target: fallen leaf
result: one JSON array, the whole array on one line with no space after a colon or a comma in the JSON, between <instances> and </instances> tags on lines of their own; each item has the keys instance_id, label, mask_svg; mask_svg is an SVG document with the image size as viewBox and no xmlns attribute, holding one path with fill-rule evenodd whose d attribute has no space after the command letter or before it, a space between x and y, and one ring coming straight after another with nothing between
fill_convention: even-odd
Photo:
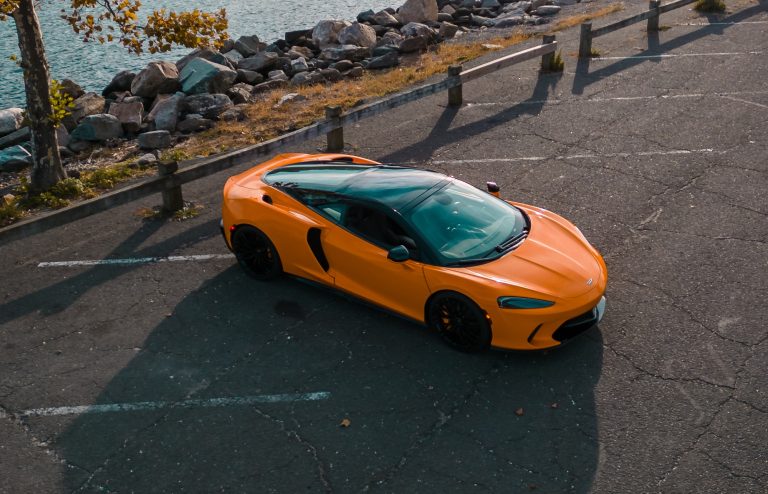
<instances>
[{"instance_id":1,"label":"fallen leaf","mask_svg":"<svg viewBox=\"0 0 768 494\"><path fill-rule=\"evenodd\" d=\"M524 414L524 410L521 406L520 408L516 409L514 413L518 416L523 416Z\"/></svg>"},{"instance_id":2,"label":"fallen leaf","mask_svg":"<svg viewBox=\"0 0 768 494\"><path fill-rule=\"evenodd\" d=\"M559 404L556 402L552 402L554 403L551 403L550 407L553 409L555 409L559 408Z\"/></svg>"},{"instance_id":3,"label":"fallen leaf","mask_svg":"<svg viewBox=\"0 0 768 494\"><path fill-rule=\"evenodd\" d=\"M340 426L346 428L350 426L351 425L351 421L347 418L345 418L340 422Z\"/></svg>"}]
</instances>

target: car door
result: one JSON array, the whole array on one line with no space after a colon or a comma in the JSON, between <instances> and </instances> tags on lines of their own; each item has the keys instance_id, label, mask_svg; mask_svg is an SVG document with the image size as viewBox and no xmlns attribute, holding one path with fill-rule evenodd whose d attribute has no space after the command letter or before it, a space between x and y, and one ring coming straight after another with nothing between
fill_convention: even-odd
<instances>
[{"instance_id":1,"label":"car door","mask_svg":"<svg viewBox=\"0 0 768 494\"><path fill-rule=\"evenodd\" d=\"M424 275L422 263L415 258L399 262L388 259L389 249L397 245L407 245L418 256L417 247L409 237L405 236L394 215L374 208L356 204L346 204L338 219L340 227L324 229L321 236L322 246L329 264L328 273L333 277L338 288L416 320L423 321L425 303L430 294Z\"/></svg>"}]
</instances>

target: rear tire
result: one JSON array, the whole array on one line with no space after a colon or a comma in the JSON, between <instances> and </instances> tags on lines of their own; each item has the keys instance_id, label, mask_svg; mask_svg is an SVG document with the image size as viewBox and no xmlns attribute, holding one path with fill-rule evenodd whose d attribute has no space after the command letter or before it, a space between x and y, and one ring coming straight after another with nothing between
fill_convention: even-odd
<instances>
[{"instance_id":1,"label":"rear tire","mask_svg":"<svg viewBox=\"0 0 768 494\"><path fill-rule=\"evenodd\" d=\"M443 292L437 294L430 300L427 311L429 324L436 329L444 340L451 346L461 351L469 353L485 351L490 345L492 335L489 321L484 311L468 297L454 292Z\"/></svg>"},{"instance_id":2,"label":"rear tire","mask_svg":"<svg viewBox=\"0 0 768 494\"><path fill-rule=\"evenodd\" d=\"M255 227L246 225L236 229L232 236L232 247L239 264L248 275L260 281L268 281L280 276L283 272L280 258L276 248L267 235Z\"/></svg>"}]
</instances>

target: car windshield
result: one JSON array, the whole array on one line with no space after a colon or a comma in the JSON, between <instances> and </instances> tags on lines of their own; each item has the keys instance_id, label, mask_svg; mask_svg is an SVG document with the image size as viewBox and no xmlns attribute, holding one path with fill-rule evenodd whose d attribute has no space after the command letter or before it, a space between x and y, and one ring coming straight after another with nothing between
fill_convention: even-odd
<instances>
[{"instance_id":1,"label":"car windshield","mask_svg":"<svg viewBox=\"0 0 768 494\"><path fill-rule=\"evenodd\" d=\"M505 243L523 234L526 228L526 219L519 210L502 200L497 199L463 182L454 181L445 187L431 195L406 214L408 220L421 234L424 239L444 260L447 265L474 261L481 262L497 257L503 253Z\"/></svg>"}]
</instances>

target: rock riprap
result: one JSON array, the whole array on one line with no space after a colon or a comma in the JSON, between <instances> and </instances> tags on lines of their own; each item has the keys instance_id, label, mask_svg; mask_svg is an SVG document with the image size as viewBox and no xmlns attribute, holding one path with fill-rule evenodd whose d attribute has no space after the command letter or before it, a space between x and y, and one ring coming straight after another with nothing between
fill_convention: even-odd
<instances>
[{"instance_id":1,"label":"rock riprap","mask_svg":"<svg viewBox=\"0 0 768 494\"><path fill-rule=\"evenodd\" d=\"M247 114L241 106L264 97L265 92L281 89L291 94L299 87L361 77L367 71L392 69L408 59L409 54L421 52L436 44L474 30L544 24L575 0L407 0L399 9L367 10L358 14L354 22L334 19L320 20L313 28L286 32L283 38L267 43L255 35L245 35L225 42L220 50L206 48L193 50L176 62L151 62L138 73L119 71L100 94L85 92L73 81L62 81L63 91L75 98L73 109L59 130L61 142L77 153L95 144L138 136L145 149L159 149L173 142L172 134L196 132L210 128L218 120L242 120ZM0 111L0 137L18 130L23 124L23 110L16 108ZM278 109L301 99L292 97L274 106ZM14 158L18 164L27 161Z\"/></svg>"}]
</instances>

